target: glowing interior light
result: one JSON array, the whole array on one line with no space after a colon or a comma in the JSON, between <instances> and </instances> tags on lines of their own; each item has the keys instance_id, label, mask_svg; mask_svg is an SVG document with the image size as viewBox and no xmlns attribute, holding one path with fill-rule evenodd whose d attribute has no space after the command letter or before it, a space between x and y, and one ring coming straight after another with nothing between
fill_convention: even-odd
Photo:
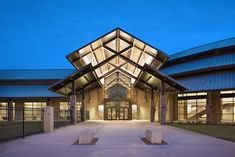
<instances>
[{"instance_id":1,"label":"glowing interior light","mask_svg":"<svg viewBox=\"0 0 235 157\"><path fill-rule=\"evenodd\" d=\"M100 81L103 85L104 83L104 78L103 78L101 79L100 80Z\"/></svg>"},{"instance_id":2,"label":"glowing interior light","mask_svg":"<svg viewBox=\"0 0 235 157\"><path fill-rule=\"evenodd\" d=\"M134 84L135 80L136 79L131 78L131 83Z\"/></svg>"},{"instance_id":3,"label":"glowing interior light","mask_svg":"<svg viewBox=\"0 0 235 157\"><path fill-rule=\"evenodd\" d=\"M153 58L149 56L145 58L145 62L146 64L150 64L153 60Z\"/></svg>"},{"instance_id":4,"label":"glowing interior light","mask_svg":"<svg viewBox=\"0 0 235 157\"><path fill-rule=\"evenodd\" d=\"M91 61L88 57L87 57L83 57L83 60L86 65L92 62Z\"/></svg>"}]
</instances>

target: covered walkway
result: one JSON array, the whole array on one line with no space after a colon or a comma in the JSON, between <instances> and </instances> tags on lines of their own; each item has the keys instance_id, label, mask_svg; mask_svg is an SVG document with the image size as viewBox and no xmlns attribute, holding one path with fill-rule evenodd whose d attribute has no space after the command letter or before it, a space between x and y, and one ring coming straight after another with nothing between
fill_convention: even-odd
<instances>
[{"instance_id":1,"label":"covered walkway","mask_svg":"<svg viewBox=\"0 0 235 157\"><path fill-rule=\"evenodd\" d=\"M235 143L230 142L215 138L191 132L168 126L161 126L157 124L144 121L87 121L89 122L80 123L76 125L61 128L56 130L50 134L40 134L29 136L24 139L20 139L14 140L0 144L0 156L9 157L17 156L18 157L25 157L29 156L38 157L111 157L185 157L206 157L210 156L217 157L231 157L235 155ZM169 144L163 145L145 145L140 138L145 136L145 129L155 127L164 132L163 138ZM95 137L99 138L98 142L94 145L71 145L76 141L79 131L85 128L93 128L95 131Z\"/></svg>"}]
</instances>

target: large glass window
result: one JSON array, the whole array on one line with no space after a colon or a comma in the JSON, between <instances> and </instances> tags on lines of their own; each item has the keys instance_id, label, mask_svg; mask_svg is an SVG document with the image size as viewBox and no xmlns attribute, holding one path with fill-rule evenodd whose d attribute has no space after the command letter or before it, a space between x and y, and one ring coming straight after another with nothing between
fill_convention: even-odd
<instances>
[{"instance_id":1,"label":"large glass window","mask_svg":"<svg viewBox=\"0 0 235 157\"><path fill-rule=\"evenodd\" d=\"M104 105L99 105L98 107L99 115L99 119L104 119Z\"/></svg>"},{"instance_id":2,"label":"large glass window","mask_svg":"<svg viewBox=\"0 0 235 157\"><path fill-rule=\"evenodd\" d=\"M221 108L222 112L221 121L224 122L235 122L235 91L233 90L229 90L231 91L221 91Z\"/></svg>"},{"instance_id":3,"label":"large glass window","mask_svg":"<svg viewBox=\"0 0 235 157\"><path fill-rule=\"evenodd\" d=\"M108 91L108 97L110 98L114 97L127 98L127 88L124 87L118 84L114 85L114 86L109 88Z\"/></svg>"},{"instance_id":4,"label":"large glass window","mask_svg":"<svg viewBox=\"0 0 235 157\"><path fill-rule=\"evenodd\" d=\"M7 112L8 103L6 102L0 102L0 120L3 121L1 120L6 121L8 120L8 110Z\"/></svg>"},{"instance_id":5,"label":"large glass window","mask_svg":"<svg viewBox=\"0 0 235 157\"><path fill-rule=\"evenodd\" d=\"M58 115L60 116L56 119L61 120L69 120L70 118L69 103L67 102L60 102L59 113ZM77 102L76 110L78 111L76 111L77 115L77 121L80 121L81 120L81 116L80 112L81 102Z\"/></svg>"},{"instance_id":6,"label":"large glass window","mask_svg":"<svg viewBox=\"0 0 235 157\"><path fill-rule=\"evenodd\" d=\"M132 106L132 120L137 120L137 106L138 105L134 104Z\"/></svg>"},{"instance_id":7,"label":"large glass window","mask_svg":"<svg viewBox=\"0 0 235 157\"><path fill-rule=\"evenodd\" d=\"M197 121L201 121L205 122L206 120L206 93L202 92L198 93L189 93L179 94L178 97L178 120L183 121L181 120Z\"/></svg>"},{"instance_id":8,"label":"large glass window","mask_svg":"<svg viewBox=\"0 0 235 157\"><path fill-rule=\"evenodd\" d=\"M77 109L76 107L77 111L77 121L81 121L81 117L80 108L81 108L82 102L77 102Z\"/></svg>"},{"instance_id":9,"label":"large glass window","mask_svg":"<svg viewBox=\"0 0 235 157\"><path fill-rule=\"evenodd\" d=\"M42 108L46 107L46 102L26 102L24 103L25 109L25 120L42 120L42 119L43 115L42 117L43 111L42 113Z\"/></svg>"},{"instance_id":10,"label":"large glass window","mask_svg":"<svg viewBox=\"0 0 235 157\"><path fill-rule=\"evenodd\" d=\"M0 102L0 121L15 120L15 102L12 103L12 106L9 106L8 102Z\"/></svg>"},{"instance_id":11,"label":"large glass window","mask_svg":"<svg viewBox=\"0 0 235 157\"><path fill-rule=\"evenodd\" d=\"M186 116L187 118L187 113L186 108L187 110L187 105L186 100L178 100L178 120L186 120L187 119Z\"/></svg>"},{"instance_id":12,"label":"large glass window","mask_svg":"<svg viewBox=\"0 0 235 157\"><path fill-rule=\"evenodd\" d=\"M69 118L69 107L68 102L60 102L59 111L59 119L57 120L69 120L70 116Z\"/></svg>"}]
</instances>

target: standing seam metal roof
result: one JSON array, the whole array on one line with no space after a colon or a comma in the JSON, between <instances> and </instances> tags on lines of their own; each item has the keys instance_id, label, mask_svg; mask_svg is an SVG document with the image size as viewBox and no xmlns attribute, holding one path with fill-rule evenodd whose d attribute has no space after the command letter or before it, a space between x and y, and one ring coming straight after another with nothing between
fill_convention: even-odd
<instances>
[{"instance_id":1,"label":"standing seam metal roof","mask_svg":"<svg viewBox=\"0 0 235 157\"><path fill-rule=\"evenodd\" d=\"M161 69L161 71L169 75L174 74L186 72L191 71L199 70L213 67L217 67L229 65L234 65L235 63L235 52L231 53L230 53L218 55L202 58L201 59L183 63L174 65Z\"/></svg>"},{"instance_id":2,"label":"standing seam metal roof","mask_svg":"<svg viewBox=\"0 0 235 157\"><path fill-rule=\"evenodd\" d=\"M50 85L0 85L0 98L9 98L22 97L26 98L28 97L32 98L45 97L63 97L63 96L56 93L52 92L48 90L49 86Z\"/></svg>"},{"instance_id":3,"label":"standing seam metal roof","mask_svg":"<svg viewBox=\"0 0 235 157\"><path fill-rule=\"evenodd\" d=\"M73 73L77 70L73 69L22 69L24 70L18 69L20 70L0 70L0 80L29 80L38 79L36 80L45 79L62 79L66 77L72 73Z\"/></svg>"},{"instance_id":4,"label":"standing seam metal roof","mask_svg":"<svg viewBox=\"0 0 235 157\"><path fill-rule=\"evenodd\" d=\"M207 73L203 73L199 75L200 74L188 76L187 77L175 78L178 81L184 85L189 89L189 92L196 91L202 91L215 90L219 90L234 89L235 87L235 80L234 82L235 74L235 69L231 69L229 70L219 71L215 71Z\"/></svg>"},{"instance_id":5,"label":"standing seam metal roof","mask_svg":"<svg viewBox=\"0 0 235 157\"><path fill-rule=\"evenodd\" d=\"M196 54L215 49L218 49L226 47L234 46L235 44L235 37L227 39L226 39L214 42L199 46L186 50L176 53L172 55L170 55L170 57L168 61L174 60L180 58Z\"/></svg>"}]
</instances>

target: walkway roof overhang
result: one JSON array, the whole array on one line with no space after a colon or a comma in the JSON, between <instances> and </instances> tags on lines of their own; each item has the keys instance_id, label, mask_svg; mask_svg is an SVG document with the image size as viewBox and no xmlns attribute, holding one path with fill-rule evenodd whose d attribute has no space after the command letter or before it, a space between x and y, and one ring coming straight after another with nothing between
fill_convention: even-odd
<instances>
[{"instance_id":1,"label":"walkway roof overhang","mask_svg":"<svg viewBox=\"0 0 235 157\"><path fill-rule=\"evenodd\" d=\"M69 76L68 77L57 82L48 88L50 89L51 91L59 93L63 95L70 95L72 91L72 84L74 80L76 89L77 92L84 89L90 89L95 88L100 86L100 83L93 71L93 68L91 64L90 64L83 67L79 70Z\"/></svg>"},{"instance_id":2,"label":"walkway roof overhang","mask_svg":"<svg viewBox=\"0 0 235 157\"><path fill-rule=\"evenodd\" d=\"M168 60L168 56L161 51L148 44L124 31L118 28L103 36L81 48L68 55L67 58L77 69L78 71L74 73L70 76L52 85L49 89L55 92L65 95L70 95L72 91L72 84L74 80L76 91L84 90L100 86L103 86L104 79L115 73L119 72L131 78L131 83L142 88L141 83L155 89L159 88L159 80L163 81L168 85L182 92L187 89L176 81L158 71L159 68ZM148 79L150 77L153 79Z\"/></svg>"},{"instance_id":3,"label":"walkway roof overhang","mask_svg":"<svg viewBox=\"0 0 235 157\"><path fill-rule=\"evenodd\" d=\"M72 92L72 84L74 80L75 82L76 93L82 90L86 90L102 86L100 82L99 81L100 77L99 79L94 73L94 67L90 64L82 68L70 76L52 85L49 89L55 92L65 95L70 95ZM179 82L155 69L149 65L145 64L138 78L135 78L136 77L130 75L130 77L133 77L137 80L134 86L141 89L154 89L156 90L161 89L161 84L163 81L166 85L165 89L168 91L178 91L182 92L187 90L187 88L183 85L179 83ZM122 74L127 75L125 71L120 70L119 72L124 73Z\"/></svg>"},{"instance_id":4,"label":"walkway roof overhang","mask_svg":"<svg viewBox=\"0 0 235 157\"><path fill-rule=\"evenodd\" d=\"M186 87L177 81L167 75L164 74L158 70L146 64L145 64L143 68L143 71L140 76L135 86L142 89L147 88L157 89L161 89L161 84L162 82L166 84L165 90L166 89L167 91L176 90L177 90L181 92L186 91L187 89Z\"/></svg>"}]
</instances>

